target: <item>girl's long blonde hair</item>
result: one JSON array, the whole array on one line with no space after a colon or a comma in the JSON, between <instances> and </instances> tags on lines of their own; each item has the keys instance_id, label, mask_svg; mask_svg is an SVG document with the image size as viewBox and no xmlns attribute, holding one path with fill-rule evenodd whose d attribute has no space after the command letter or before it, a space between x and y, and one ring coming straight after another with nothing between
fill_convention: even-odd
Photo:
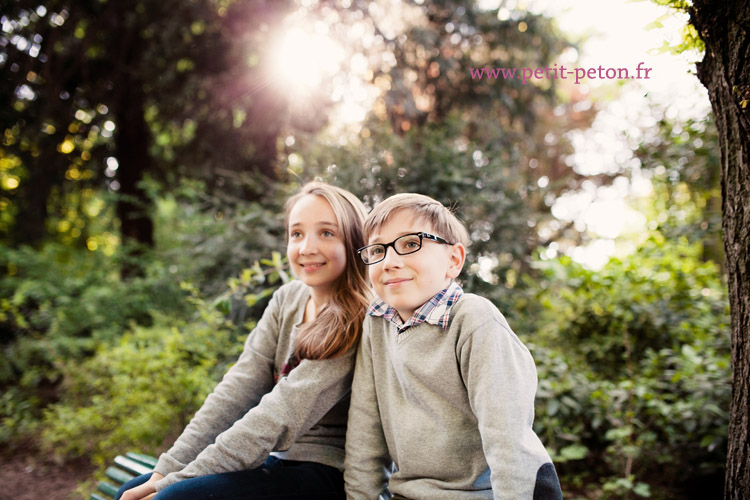
<instances>
[{"instance_id":1,"label":"girl's long blonde hair","mask_svg":"<svg viewBox=\"0 0 750 500\"><path fill-rule=\"evenodd\" d=\"M321 182L310 182L302 187L298 193L289 198L285 205L285 225L288 238L289 215L292 208L303 197L309 195L320 196L328 202L334 213L345 246L346 258L345 268L341 275L335 280L331 297L327 305L323 307L314 321L303 325L296 340L295 353L298 359L326 359L335 357L346 352L358 342L366 310L370 300L369 285L366 276L365 265L357 254L357 249L364 246L363 225L366 214L366 209L360 200L349 191Z\"/></svg>"}]
</instances>

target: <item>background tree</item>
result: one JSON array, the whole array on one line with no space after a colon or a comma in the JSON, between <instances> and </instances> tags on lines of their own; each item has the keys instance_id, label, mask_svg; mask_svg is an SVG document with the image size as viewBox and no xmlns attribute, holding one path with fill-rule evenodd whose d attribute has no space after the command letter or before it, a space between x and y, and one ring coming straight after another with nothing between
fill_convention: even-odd
<instances>
[{"instance_id":1,"label":"background tree","mask_svg":"<svg viewBox=\"0 0 750 500\"><path fill-rule=\"evenodd\" d=\"M152 201L143 184L147 176L173 183L185 175L205 179L210 192L234 191L251 199L261 198L264 182L275 178L276 140L285 115L285 103L261 63L268 64L268 56L259 52L268 42L268 26L278 24L289 2L148 2L137 0L118 2L73 0L48 2L20 1L3 9L2 66L7 68L2 83L3 99L13 104L1 114L4 136L2 157L13 164L17 175L6 195L16 215L4 225L11 242L39 245L45 240L48 209L62 209L64 192L79 192L88 187L106 187L116 195L119 230L124 242L153 246ZM248 173L253 182L224 183L228 172Z\"/></svg>"},{"instance_id":2,"label":"background tree","mask_svg":"<svg viewBox=\"0 0 750 500\"><path fill-rule=\"evenodd\" d=\"M695 0L688 10L691 22L705 46L705 57L698 64L698 77L708 91L718 130L721 153L721 176L723 216L722 225L728 280L732 322L732 401L729 425L729 442L724 498L737 500L750 497L750 405L750 285L750 223L748 219L750 184L750 67L750 3L743 1Z\"/></svg>"}]
</instances>

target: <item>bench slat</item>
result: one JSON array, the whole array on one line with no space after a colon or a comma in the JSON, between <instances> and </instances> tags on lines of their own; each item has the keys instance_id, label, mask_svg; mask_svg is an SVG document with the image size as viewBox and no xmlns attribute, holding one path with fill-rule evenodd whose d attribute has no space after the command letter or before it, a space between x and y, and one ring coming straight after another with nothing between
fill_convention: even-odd
<instances>
[{"instance_id":1,"label":"bench slat","mask_svg":"<svg viewBox=\"0 0 750 500\"><path fill-rule=\"evenodd\" d=\"M89 500L111 500L110 498L104 497L96 493L94 493L90 495Z\"/></svg>"},{"instance_id":2,"label":"bench slat","mask_svg":"<svg viewBox=\"0 0 750 500\"><path fill-rule=\"evenodd\" d=\"M101 481L98 485L98 491L112 498L117 494L119 487L105 481Z\"/></svg>"},{"instance_id":3,"label":"bench slat","mask_svg":"<svg viewBox=\"0 0 750 500\"><path fill-rule=\"evenodd\" d=\"M147 455L139 453L129 452L125 454L126 456L148 467L150 467L149 472L153 470L157 463L158 459L152 456Z\"/></svg>"},{"instance_id":4,"label":"bench slat","mask_svg":"<svg viewBox=\"0 0 750 500\"><path fill-rule=\"evenodd\" d=\"M135 477L135 476L113 466L106 469L105 475L113 481L118 484L123 484L129 481Z\"/></svg>"},{"instance_id":5,"label":"bench slat","mask_svg":"<svg viewBox=\"0 0 750 500\"><path fill-rule=\"evenodd\" d=\"M142 464L130 458L123 456L117 456L114 461L117 466L126 471L137 476L150 472L154 469Z\"/></svg>"}]
</instances>

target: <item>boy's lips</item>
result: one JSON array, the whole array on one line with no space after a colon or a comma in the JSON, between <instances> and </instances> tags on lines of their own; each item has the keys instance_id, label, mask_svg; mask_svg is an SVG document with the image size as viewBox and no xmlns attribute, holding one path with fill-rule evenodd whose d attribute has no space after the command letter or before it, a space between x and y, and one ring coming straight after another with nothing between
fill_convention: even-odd
<instances>
[{"instance_id":1,"label":"boy's lips","mask_svg":"<svg viewBox=\"0 0 750 500\"><path fill-rule=\"evenodd\" d=\"M411 281L411 278L394 278L386 280L382 283L386 286L398 286L406 283Z\"/></svg>"}]
</instances>

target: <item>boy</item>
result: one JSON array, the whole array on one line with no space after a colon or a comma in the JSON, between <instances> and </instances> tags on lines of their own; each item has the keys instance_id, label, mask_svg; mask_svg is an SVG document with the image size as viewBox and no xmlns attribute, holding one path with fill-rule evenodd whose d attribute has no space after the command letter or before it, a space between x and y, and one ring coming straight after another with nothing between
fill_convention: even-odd
<instances>
[{"instance_id":1,"label":"boy","mask_svg":"<svg viewBox=\"0 0 750 500\"><path fill-rule=\"evenodd\" d=\"M465 228L451 212L437 201L419 194L401 194L390 197L375 208L365 222L365 240L369 244L358 252L367 266L374 291L379 298L369 307L356 363L346 439L345 480L349 500L372 500L389 491L398 499L421 500L499 499L506 500L561 500L560 484L548 453L532 429L534 400L537 380L535 366L528 350L511 330L502 314L486 299L463 292L454 280L462 269L469 237Z\"/></svg>"}]
</instances>

